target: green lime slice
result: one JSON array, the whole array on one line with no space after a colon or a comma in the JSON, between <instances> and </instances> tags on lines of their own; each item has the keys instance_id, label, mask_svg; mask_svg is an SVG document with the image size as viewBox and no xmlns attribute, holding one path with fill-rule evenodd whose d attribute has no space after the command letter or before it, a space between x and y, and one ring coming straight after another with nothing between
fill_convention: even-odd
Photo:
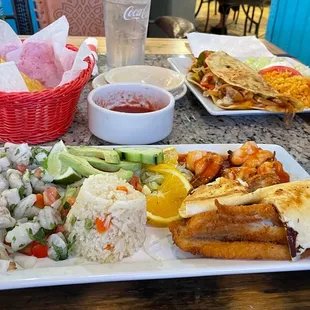
<instances>
[{"instance_id":1,"label":"green lime slice","mask_svg":"<svg viewBox=\"0 0 310 310\"><path fill-rule=\"evenodd\" d=\"M53 183L60 184L66 184L65 185L73 183L81 179L81 176L78 174L70 167L61 161L59 157L59 154L64 153L62 152L68 153L68 151L63 141L60 141L54 145L49 154L47 161L47 169L54 179Z\"/></svg>"}]
</instances>

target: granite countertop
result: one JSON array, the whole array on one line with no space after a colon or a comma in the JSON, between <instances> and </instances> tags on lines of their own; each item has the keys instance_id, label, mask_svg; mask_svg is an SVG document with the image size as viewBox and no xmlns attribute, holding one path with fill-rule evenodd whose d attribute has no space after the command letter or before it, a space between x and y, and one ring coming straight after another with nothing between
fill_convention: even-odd
<instances>
[{"instance_id":1,"label":"granite countertop","mask_svg":"<svg viewBox=\"0 0 310 310\"><path fill-rule=\"evenodd\" d=\"M171 135L157 144L184 144L225 143L243 143L248 140L253 140L258 143L275 144L282 146L310 173L310 115L296 116L290 128L285 125L284 117L272 115L230 117L226 116L217 117L209 114L200 104L192 93L189 90L184 97L176 102L174 125ZM88 130L87 117L87 95L92 88L90 83L88 83L81 95L74 121L70 129L62 138L65 143L69 145L107 145L110 144L92 135ZM145 63L149 65L156 65L170 68L166 58L174 55L147 55ZM105 65L105 56L99 55L99 71L102 72L108 71ZM50 146L53 142L44 144Z\"/></svg>"}]
</instances>

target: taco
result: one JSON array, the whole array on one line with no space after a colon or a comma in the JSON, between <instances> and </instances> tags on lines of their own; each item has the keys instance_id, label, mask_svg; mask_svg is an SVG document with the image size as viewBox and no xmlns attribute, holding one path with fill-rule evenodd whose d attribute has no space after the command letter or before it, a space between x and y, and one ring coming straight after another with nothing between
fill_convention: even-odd
<instances>
[{"instance_id":1,"label":"taco","mask_svg":"<svg viewBox=\"0 0 310 310\"><path fill-rule=\"evenodd\" d=\"M256 71L241 61L223 52L215 52L209 54L204 61L204 65L199 72L195 72L192 68L187 77L190 82L197 84L204 90L204 96L210 96L215 104L220 108L234 110L253 109L264 110L274 112L283 112L292 115L303 110L303 104L298 100L292 97L282 95L268 84Z\"/></svg>"}]
</instances>

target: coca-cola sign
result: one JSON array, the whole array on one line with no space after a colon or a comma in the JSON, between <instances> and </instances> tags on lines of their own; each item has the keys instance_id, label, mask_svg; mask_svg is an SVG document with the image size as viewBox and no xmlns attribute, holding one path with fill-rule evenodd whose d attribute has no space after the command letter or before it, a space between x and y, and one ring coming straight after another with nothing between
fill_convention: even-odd
<instances>
[{"instance_id":1,"label":"coca-cola sign","mask_svg":"<svg viewBox=\"0 0 310 310\"><path fill-rule=\"evenodd\" d=\"M129 6L125 11L123 15L124 19L127 20L143 20L148 18L149 10L149 5L146 5L144 8L132 6Z\"/></svg>"}]
</instances>

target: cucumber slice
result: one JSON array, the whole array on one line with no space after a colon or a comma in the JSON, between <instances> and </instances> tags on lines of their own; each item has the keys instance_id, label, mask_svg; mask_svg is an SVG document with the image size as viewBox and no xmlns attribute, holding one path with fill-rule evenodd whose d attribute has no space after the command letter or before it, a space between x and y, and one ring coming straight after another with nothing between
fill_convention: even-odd
<instances>
[{"instance_id":1,"label":"cucumber slice","mask_svg":"<svg viewBox=\"0 0 310 310\"><path fill-rule=\"evenodd\" d=\"M128 147L124 148L115 148L115 150L119 155L120 159L123 160L133 162L137 162L145 164L156 165L161 163L164 162L164 157L163 152L161 148L149 147L151 148L137 148Z\"/></svg>"}]
</instances>

